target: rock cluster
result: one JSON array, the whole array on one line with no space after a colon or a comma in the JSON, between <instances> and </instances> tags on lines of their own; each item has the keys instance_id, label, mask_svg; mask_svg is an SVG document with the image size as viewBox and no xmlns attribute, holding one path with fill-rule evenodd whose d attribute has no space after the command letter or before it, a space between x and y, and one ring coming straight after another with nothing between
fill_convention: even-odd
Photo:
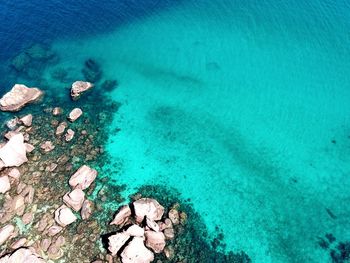
<instances>
[{"instance_id":1,"label":"rock cluster","mask_svg":"<svg viewBox=\"0 0 350 263\"><path fill-rule=\"evenodd\" d=\"M170 211L168 217L171 214L172 219L164 217L164 207L159 204L155 199L147 198L142 198L129 205L122 206L119 210L110 224L115 225L122 228L123 230L109 237L109 245L108 249L112 256L120 255L121 261L124 263L138 262L143 263L152 262L154 259L154 253L158 254L164 252L166 244L166 240L170 240L174 238L174 229L173 225L179 224L179 214L176 209Z\"/></svg>"},{"instance_id":2,"label":"rock cluster","mask_svg":"<svg viewBox=\"0 0 350 263\"><path fill-rule=\"evenodd\" d=\"M18 111L28 104L36 101L39 100L43 93L40 89L36 88L30 88L24 85L20 84L15 84L13 88L0 99L0 110L3 111L8 111L13 112Z\"/></svg>"}]
</instances>

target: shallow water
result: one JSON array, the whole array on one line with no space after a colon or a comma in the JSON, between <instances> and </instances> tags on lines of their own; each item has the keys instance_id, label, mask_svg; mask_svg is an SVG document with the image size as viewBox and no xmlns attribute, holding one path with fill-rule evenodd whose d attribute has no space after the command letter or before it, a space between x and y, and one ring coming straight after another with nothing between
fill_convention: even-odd
<instances>
[{"instance_id":1,"label":"shallow water","mask_svg":"<svg viewBox=\"0 0 350 263\"><path fill-rule=\"evenodd\" d=\"M158 5L158 1L147 1L136 13L135 4L109 2L98 10L107 12L101 18L101 13L77 12L81 5L73 6L73 11L61 2L54 4L62 7L62 27L55 23L48 34L41 26L38 30L41 41L45 39L62 59L53 68L65 68L78 79L83 77L80 70L85 60L92 57L102 65L104 79L118 79L119 87L108 95L123 104L111 122L111 131L107 147L114 163L106 164L106 169L119 169L113 175L118 183L127 185L125 196L144 184L164 184L178 189L184 198L189 198L213 234L217 225L223 230L227 249L243 250L256 262L330 262L329 252L318 245L318 238L330 232L341 242L350 239L349 179L350 165L350 33L349 4L344 1L321 1L285 3L274 1L252 1L190 1ZM51 90L60 91L62 85L51 78L52 67L43 73ZM61 28L72 28L74 15L83 20L65 34ZM12 36L11 31L5 38L7 44ZM11 45L6 45L6 53L11 52ZM9 3L9 9L13 11L14 6Z\"/></svg>"}]
</instances>

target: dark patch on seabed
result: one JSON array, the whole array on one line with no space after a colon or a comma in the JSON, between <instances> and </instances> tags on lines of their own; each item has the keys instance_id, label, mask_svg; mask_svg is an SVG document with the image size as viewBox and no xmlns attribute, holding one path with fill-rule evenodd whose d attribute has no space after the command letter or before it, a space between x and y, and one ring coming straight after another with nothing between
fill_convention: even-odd
<instances>
[{"instance_id":1,"label":"dark patch on seabed","mask_svg":"<svg viewBox=\"0 0 350 263\"><path fill-rule=\"evenodd\" d=\"M24 84L29 83L42 89L45 93L44 99L40 103L26 107L18 113L0 114L0 121L3 122L15 116L21 116L30 112L34 117L31 137L38 142L50 140L55 144L57 149L49 154L42 155L37 151L30 156L30 162L21 168L23 180L30 185L34 179L37 192L37 201L40 200L39 209L48 205L53 206L61 201L62 194L68 191L67 180L67 174L87 163L102 173L97 179L93 189L86 192L87 197L94 201L96 210L89 220L74 224L61 234L65 236L68 244L74 236L81 236L70 248L70 253L64 255L62 259L68 262L81 262L101 258L98 244L99 236L116 230L107 224L111 219L116 209L124 200L121 194L127 186L118 184L117 180L111 178L120 172L122 164L117 164L111 169L105 169L106 164L111 162L113 157L105 153L103 149L108 139L110 122L113 117L117 112L121 104L110 100L108 93L118 87L118 79L105 79L102 65L92 58L87 58L84 64L79 68L69 72L64 69L53 70L61 58L51 51L49 46L36 44L27 48L22 52L15 55L7 71L8 80L15 84L19 78ZM176 202L187 215L186 223L176 228L176 238L170 241L170 245L174 248L174 257L170 259L161 254L155 256L162 262L222 262L245 263L250 262L249 256L242 252L236 253L230 252L224 252L226 248L223 238L223 234L218 228L216 237L210 237L200 215L193 208L190 202L184 202L177 191L160 186L148 186L140 187L137 192L137 196L156 198L167 209ZM70 110L75 107L80 107L84 110L84 114L80 122L73 123L69 126L76 131L76 138L69 144L54 135L53 129L61 122L66 120L65 115L52 118L51 111L54 106L60 106L66 110ZM74 76L82 76L95 83L95 87L80 100L72 102L69 96L69 85L76 80ZM45 216L35 219L33 226L43 219L52 217L52 210L45 212ZM56 161L59 165L55 173L49 172L46 168ZM48 71L59 87L55 87L44 77ZM6 247L4 252L11 252L10 247ZM32 177L27 177L29 172Z\"/></svg>"}]
</instances>

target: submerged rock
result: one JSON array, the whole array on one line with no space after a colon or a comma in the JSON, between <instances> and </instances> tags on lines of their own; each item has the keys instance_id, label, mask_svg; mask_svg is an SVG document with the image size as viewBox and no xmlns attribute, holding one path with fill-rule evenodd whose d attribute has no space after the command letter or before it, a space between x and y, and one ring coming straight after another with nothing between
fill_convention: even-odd
<instances>
[{"instance_id":1,"label":"submerged rock","mask_svg":"<svg viewBox=\"0 0 350 263\"><path fill-rule=\"evenodd\" d=\"M81 81L77 81L72 84L70 95L71 94L71 99L75 100L79 99L82 94L90 89L94 86L92 83L88 82Z\"/></svg>"},{"instance_id":2,"label":"submerged rock","mask_svg":"<svg viewBox=\"0 0 350 263\"><path fill-rule=\"evenodd\" d=\"M108 92L113 90L118 86L118 82L115 80L106 80L102 83L101 88L104 90Z\"/></svg>"},{"instance_id":3,"label":"submerged rock","mask_svg":"<svg viewBox=\"0 0 350 263\"><path fill-rule=\"evenodd\" d=\"M46 141L40 145L41 149L45 152L49 152L53 150L55 147L51 141Z\"/></svg>"},{"instance_id":4,"label":"submerged rock","mask_svg":"<svg viewBox=\"0 0 350 263\"><path fill-rule=\"evenodd\" d=\"M0 159L3 163L3 167L19 166L28 161L27 157L26 156L26 147L25 147L23 134L19 133L11 137L9 141L1 148L0 149Z\"/></svg>"},{"instance_id":5,"label":"submerged rock","mask_svg":"<svg viewBox=\"0 0 350 263\"><path fill-rule=\"evenodd\" d=\"M154 259L154 255L150 250L145 247L143 240L143 238L139 237L134 237L126 247L121 254L122 262L125 263L148 263L153 261Z\"/></svg>"},{"instance_id":6,"label":"submerged rock","mask_svg":"<svg viewBox=\"0 0 350 263\"><path fill-rule=\"evenodd\" d=\"M63 227L64 227L76 221L77 219L77 218L73 213L70 208L69 208L65 205L60 206L55 212L55 221L60 225Z\"/></svg>"},{"instance_id":7,"label":"submerged rock","mask_svg":"<svg viewBox=\"0 0 350 263\"><path fill-rule=\"evenodd\" d=\"M85 64L83 69L82 72L86 80L90 82L94 83L100 80L102 75L102 71L101 71L100 67L97 62L91 59L89 59L85 61Z\"/></svg>"},{"instance_id":8,"label":"submerged rock","mask_svg":"<svg viewBox=\"0 0 350 263\"><path fill-rule=\"evenodd\" d=\"M58 136L62 135L65 131L66 127L68 126L66 122L63 122L59 124L56 129L55 134L57 136Z\"/></svg>"},{"instance_id":9,"label":"submerged rock","mask_svg":"<svg viewBox=\"0 0 350 263\"><path fill-rule=\"evenodd\" d=\"M9 111L13 112L18 111L28 104L36 101L39 100L43 93L40 89L36 88L30 88L24 85L20 84L16 84L15 86L0 99L0 110L3 111Z\"/></svg>"},{"instance_id":10,"label":"submerged rock","mask_svg":"<svg viewBox=\"0 0 350 263\"><path fill-rule=\"evenodd\" d=\"M139 223L143 221L145 217L147 217L152 220L156 221L161 219L164 213L164 207L159 204L155 199L147 198L141 198L133 203L134 208L136 217L136 221Z\"/></svg>"},{"instance_id":11,"label":"submerged rock","mask_svg":"<svg viewBox=\"0 0 350 263\"><path fill-rule=\"evenodd\" d=\"M90 218L91 214L92 214L92 210L93 204L91 201L86 199L83 203L81 211L81 216L83 220L85 220L89 218Z\"/></svg>"},{"instance_id":12,"label":"submerged rock","mask_svg":"<svg viewBox=\"0 0 350 263\"><path fill-rule=\"evenodd\" d=\"M91 168L86 165L83 165L72 175L69 181L70 186L74 189L80 189L84 190L87 189L96 178L97 174L97 171Z\"/></svg>"},{"instance_id":13,"label":"submerged rock","mask_svg":"<svg viewBox=\"0 0 350 263\"><path fill-rule=\"evenodd\" d=\"M61 115L63 111L62 110L60 107L56 107L52 110L52 114L55 116Z\"/></svg>"},{"instance_id":14,"label":"submerged rock","mask_svg":"<svg viewBox=\"0 0 350 263\"><path fill-rule=\"evenodd\" d=\"M81 109L80 108L76 108L74 109L69 113L68 120L72 122L76 121L83 113Z\"/></svg>"},{"instance_id":15,"label":"submerged rock","mask_svg":"<svg viewBox=\"0 0 350 263\"><path fill-rule=\"evenodd\" d=\"M74 136L75 132L71 129L68 129L65 135L65 141L68 142L72 140Z\"/></svg>"}]
</instances>

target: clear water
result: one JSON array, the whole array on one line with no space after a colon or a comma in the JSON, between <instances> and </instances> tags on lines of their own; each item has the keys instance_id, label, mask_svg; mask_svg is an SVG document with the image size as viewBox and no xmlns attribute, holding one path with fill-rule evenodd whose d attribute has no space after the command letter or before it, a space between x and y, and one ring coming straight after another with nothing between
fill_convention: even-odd
<instances>
[{"instance_id":1,"label":"clear water","mask_svg":"<svg viewBox=\"0 0 350 263\"><path fill-rule=\"evenodd\" d=\"M350 7L348 2L323 0L284 2L270 0L262 1L203 1L170 2L146 1L140 6L133 2L109 2L104 5L93 1L85 11L80 5L56 1L61 10L54 17L59 23L49 24L48 33L42 26L37 30L41 41L47 40L62 58L58 67L68 68L81 79L80 67L87 58L92 57L103 65L105 79L118 79L120 86L108 96L122 102L122 107L111 122L111 131L107 147L114 161L105 168L115 169L113 163L122 164L122 171L116 174L115 180L128 186L125 196L143 184L164 184L178 189L185 199L189 197L212 233L218 225L223 231L228 249L243 250L256 262L330 262L329 253L318 245L318 238L330 232L340 241L350 240L350 210L349 206L350 166ZM6 42L4 55L22 46L11 46L8 41L12 35L2 37ZM60 87L47 72L46 79L58 92ZM27 25L23 18L17 17L8 22L12 25L17 21ZM8 4L9 11L14 12L12 4ZM115 128L121 128L119 133L112 132ZM35 28L34 21L28 21Z\"/></svg>"}]
</instances>

